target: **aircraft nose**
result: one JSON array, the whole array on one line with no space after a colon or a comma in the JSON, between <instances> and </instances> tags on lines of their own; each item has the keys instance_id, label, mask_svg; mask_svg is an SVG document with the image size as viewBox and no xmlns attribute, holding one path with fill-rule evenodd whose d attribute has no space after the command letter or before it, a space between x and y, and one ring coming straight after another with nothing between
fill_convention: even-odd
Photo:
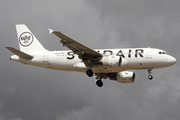
<instances>
[{"instance_id":1,"label":"aircraft nose","mask_svg":"<svg viewBox=\"0 0 180 120\"><path fill-rule=\"evenodd\" d=\"M168 62L171 64L169 65L174 65L176 63L176 59L174 57L170 56L168 59Z\"/></svg>"}]
</instances>

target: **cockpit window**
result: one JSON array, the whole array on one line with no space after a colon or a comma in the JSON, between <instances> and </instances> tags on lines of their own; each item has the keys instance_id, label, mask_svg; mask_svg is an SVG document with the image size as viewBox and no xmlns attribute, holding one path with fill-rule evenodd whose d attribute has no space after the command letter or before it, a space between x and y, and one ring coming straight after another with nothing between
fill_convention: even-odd
<instances>
[{"instance_id":1,"label":"cockpit window","mask_svg":"<svg viewBox=\"0 0 180 120\"><path fill-rule=\"evenodd\" d=\"M161 52L160 50L159 54L167 54L167 52Z\"/></svg>"}]
</instances>

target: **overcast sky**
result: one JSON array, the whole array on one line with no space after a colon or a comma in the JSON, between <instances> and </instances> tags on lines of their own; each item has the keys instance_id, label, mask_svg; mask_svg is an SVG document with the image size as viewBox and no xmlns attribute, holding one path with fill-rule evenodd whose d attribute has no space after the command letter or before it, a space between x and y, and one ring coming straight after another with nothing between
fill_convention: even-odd
<instances>
[{"instance_id":1,"label":"overcast sky","mask_svg":"<svg viewBox=\"0 0 180 120\"><path fill-rule=\"evenodd\" d=\"M180 6L180 0L37 0L1 0L0 5L0 55L1 53L0 62L0 120L120 120L176 120L180 119L180 87L179 71L180 65L178 62L180 58ZM68 72L52 70L25 65L10 60L8 58L13 54L4 47L9 46L19 49L17 36L15 29L15 24L26 24L47 50L59 50L68 49L63 47L56 36L52 34L48 35L48 28L60 31L72 38L92 48L115 48L138 47L149 47L163 49L176 58L177 62L175 65L167 68L152 70L154 78L151 82L147 77L148 73L147 70L140 70L134 71L136 75L135 83L129 84L123 84L108 80L104 80L104 87L98 88L95 83L93 78L89 78L85 73Z\"/></svg>"}]
</instances>

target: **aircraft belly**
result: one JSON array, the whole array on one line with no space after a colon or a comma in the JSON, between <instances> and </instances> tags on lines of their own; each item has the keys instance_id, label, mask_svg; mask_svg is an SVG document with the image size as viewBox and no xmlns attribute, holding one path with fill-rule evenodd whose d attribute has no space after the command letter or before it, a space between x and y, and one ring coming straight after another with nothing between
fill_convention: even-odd
<instances>
[{"instance_id":1,"label":"aircraft belly","mask_svg":"<svg viewBox=\"0 0 180 120\"><path fill-rule=\"evenodd\" d=\"M110 67L100 66L96 66L92 68L93 72L96 73L106 73L119 72L123 70L124 70L124 68L118 67L113 67L115 68Z\"/></svg>"},{"instance_id":2,"label":"aircraft belly","mask_svg":"<svg viewBox=\"0 0 180 120\"><path fill-rule=\"evenodd\" d=\"M93 66L92 69L93 72L96 73L108 73L111 72L109 73L114 72L118 72L124 70L124 68L117 67L105 66ZM85 66L86 65L82 62L79 63L75 64L74 63L73 67L76 68L77 71L82 72L86 72L89 68Z\"/></svg>"}]
</instances>

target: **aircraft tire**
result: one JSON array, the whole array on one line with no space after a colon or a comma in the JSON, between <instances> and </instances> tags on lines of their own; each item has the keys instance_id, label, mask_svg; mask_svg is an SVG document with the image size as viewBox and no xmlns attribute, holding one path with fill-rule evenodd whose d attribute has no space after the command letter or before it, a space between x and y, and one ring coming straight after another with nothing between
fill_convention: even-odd
<instances>
[{"instance_id":1,"label":"aircraft tire","mask_svg":"<svg viewBox=\"0 0 180 120\"><path fill-rule=\"evenodd\" d=\"M87 70L86 73L89 77L92 77L94 73L93 72L91 69L89 70Z\"/></svg>"},{"instance_id":2,"label":"aircraft tire","mask_svg":"<svg viewBox=\"0 0 180 120\"><path fill-rule=\"evenodd\" d=\"M152 77L154 76L150 75L148 76L149 80L152 80L154 78Z\"/></svg>"},{"instance_id":3,"label":"aircraft tire","mask_svg":"<svg viewBox=\"0 0 180 120\"><path fill-rule=\"evenodd\" d=\"M103 85L103 84L102 80L98 80L97 79L96 84L98 87L102 87Z\"/></svg>"}]
</instances>

